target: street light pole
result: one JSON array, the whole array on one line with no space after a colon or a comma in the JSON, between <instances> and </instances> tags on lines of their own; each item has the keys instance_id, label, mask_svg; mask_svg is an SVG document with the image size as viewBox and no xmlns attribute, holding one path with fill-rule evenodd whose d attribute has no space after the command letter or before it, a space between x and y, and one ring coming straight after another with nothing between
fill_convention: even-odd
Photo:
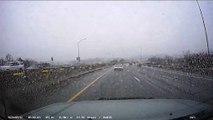
<instances>
[{"instance_id":1,"label":"street light pole","mask_svg":"<svg viewBox=\"0 0 213 120\"><path fill-rule=\"evenodd\" d=\"M142 60L142 48L140 48L140 63Z\"/></svg>"},{"instance_id":2,"label":"street light pole","mask_svg":"<svg viewBox=\"0 0 213 120\"><path fill-rule=\"evenodd\" d=\"M202 20L204 28L206 41L207 49L207 53L209 54L210 53L209 48L208 36L206 27L203 15L201 8L199 4L198 0L196 0L200 13Z\"/></svg>"},{"instance_id":3,"label":"street light pole","mask_svg":"<svg viewBox=\"0 0 213 120\"><path fill-rule=\"evenodd\" d=\"M83 42L81 41L88 39L86 38L80 40L77 42L78 54L77 59L80 63L80 52L79 48L80 46L80 42Z\"/></svg>"},{"instance_id":4,"label":"street light pole","mask_svg":"<svg viewBox=\"0 0 213 120\"><path fill-rule=\"evenodd\" d=\"M79 43L77 43L78 51L78 56L77 56L79 59Z\"/></svg>"}]
</instances>

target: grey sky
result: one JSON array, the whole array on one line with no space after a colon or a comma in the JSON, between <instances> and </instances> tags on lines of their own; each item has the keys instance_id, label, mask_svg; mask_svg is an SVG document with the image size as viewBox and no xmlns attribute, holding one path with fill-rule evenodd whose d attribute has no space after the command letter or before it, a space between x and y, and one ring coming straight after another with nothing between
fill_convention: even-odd
<instances>
[{"instance_id":1,"label":"grey sky","mask_svg":"<svg viewBox=\"0 0 213 120\"><path fill-rule=\"evenodd\" d=\"M132 2L128 1L112 1L108 2L104 1L83 1L79 2L75 1L65 1L61 2L57 1L38 1L34 2L22 1L14 1L10 2L0 2L0 57L4 57L6 53L11 53L13 56L48 61L52 55L57 61L67 61L75 59L77 55L77 41L86 37L88 39L80 44L80 54L83 59L96 57L100 58L107 57L130 57L139 55L141 48L143 55L164 54L179 54L187 50L194 52L202 51L206 51L206 46L204 33L202 23L197 5L195 1L136 1ZM212 50L213 43L213 1L199 1L204 14L209 36L209 45Z\"/></svg>"}]
</instances>

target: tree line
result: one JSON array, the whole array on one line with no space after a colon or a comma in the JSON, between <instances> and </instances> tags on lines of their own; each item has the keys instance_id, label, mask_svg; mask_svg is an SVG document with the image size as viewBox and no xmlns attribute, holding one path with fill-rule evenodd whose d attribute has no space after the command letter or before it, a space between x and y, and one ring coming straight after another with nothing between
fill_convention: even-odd
<instances>
[{"instance_id":1,"label":"tree line","mask_svg":"<svg viewBox=\"0 0 213 120\"><path fill-rule=\"evenodd\" d=\"M26 68L34 64L38 64L38 62L34 60L30 59L24 59L20 57L15 58L10 54L6 54L5 58L0 58L0 66L6 65L8 62L19 62L25 65L23 66Z\"/></svg>"},{"instance_id":2,"label":"tree line","mask_svg":"<svg viewBox=\"0 0 213 120\"><path fill-rule=\"evenodd\" d=\"M166 68L178 70L189 71L193 71L191 72L198 71L204 73L206 73L207 71L208 75L210 71L212 75L213 63L213 55L212 51L210 54L203 52L197 53L193 53L187 52L189 53L185 53L182 57L174 57L170 56L158 57L152 57L147 60L150 61L146 64L148 65L162 68Z\"/></svg>"}]
</instances>

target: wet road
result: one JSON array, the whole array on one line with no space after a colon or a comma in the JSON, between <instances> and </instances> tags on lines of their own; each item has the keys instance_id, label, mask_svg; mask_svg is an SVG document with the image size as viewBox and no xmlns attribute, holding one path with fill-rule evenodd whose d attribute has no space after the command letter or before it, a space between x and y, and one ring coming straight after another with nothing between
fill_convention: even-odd
<instances>
[{"instance_id":1,"label":"wet road","mask_svg":"<svg viewBox=\"0 0 213 120\"><path fill-rule=\"evenodd\" d=\"M114 71L112 67L91 73L80 78L74 80L70 80L70 84L65 87L42 99L39 99L39 102L43 101L47 104L58 102L68 102L86 100L94 100L106 98L147 98L180 99L186 99L198 101L207 103L212 104L213 102L213 78L204 78L197 75L188 74L186 73L167 70L156 68L144 67L146 66L139 67L135 65L130 66L124 66L124 71Z\"/></svg>"}]
</instances>

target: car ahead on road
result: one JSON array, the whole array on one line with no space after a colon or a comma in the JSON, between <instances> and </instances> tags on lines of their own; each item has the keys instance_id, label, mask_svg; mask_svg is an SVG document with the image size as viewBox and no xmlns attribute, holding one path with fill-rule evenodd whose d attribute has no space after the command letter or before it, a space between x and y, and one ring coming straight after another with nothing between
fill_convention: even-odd
<instances>
[{"instance_id":1,"label":"car ahead on road","mask_svg":"<svg viewBox=\"0 0 213 120\"><path fill-rule=\"evenodd\" d=\"M18 62L10 62L5 65L3 66L0 66L0 69L5 71L6 70L24 70L24 65Z\"/></svg>"},{"instance_id":2,"label":"car ahead on road","mask_svg":"<svg viewBox=\"0 0 213 120\"><path fill-rule=\"evenodd\" d=\"M24 119L30 119L34 118L45 119L65 119L80 120L78 119L85 120L96 120L94 119L102 120L106 119L115 120L166 120L172 119L185 120L193 120L208 119L212 117L213 107L209 105L189 100L177 99L131 99L112 99L106 98L108 99L102 99L91 101L82 101L67 103L57 103L32 111L21 116Z\"/></svg>"},{"instance_id":3,"label":"car ahead on road","mask_svg":"<svg viewBox=\"0 0 213 120\"><path fill-rule=\"evenodd\" d=\"M120 66L115 65L117 66L114 66L114 71L123 71L123 66L119 65Z\"/></svg>"}]
</instances>

